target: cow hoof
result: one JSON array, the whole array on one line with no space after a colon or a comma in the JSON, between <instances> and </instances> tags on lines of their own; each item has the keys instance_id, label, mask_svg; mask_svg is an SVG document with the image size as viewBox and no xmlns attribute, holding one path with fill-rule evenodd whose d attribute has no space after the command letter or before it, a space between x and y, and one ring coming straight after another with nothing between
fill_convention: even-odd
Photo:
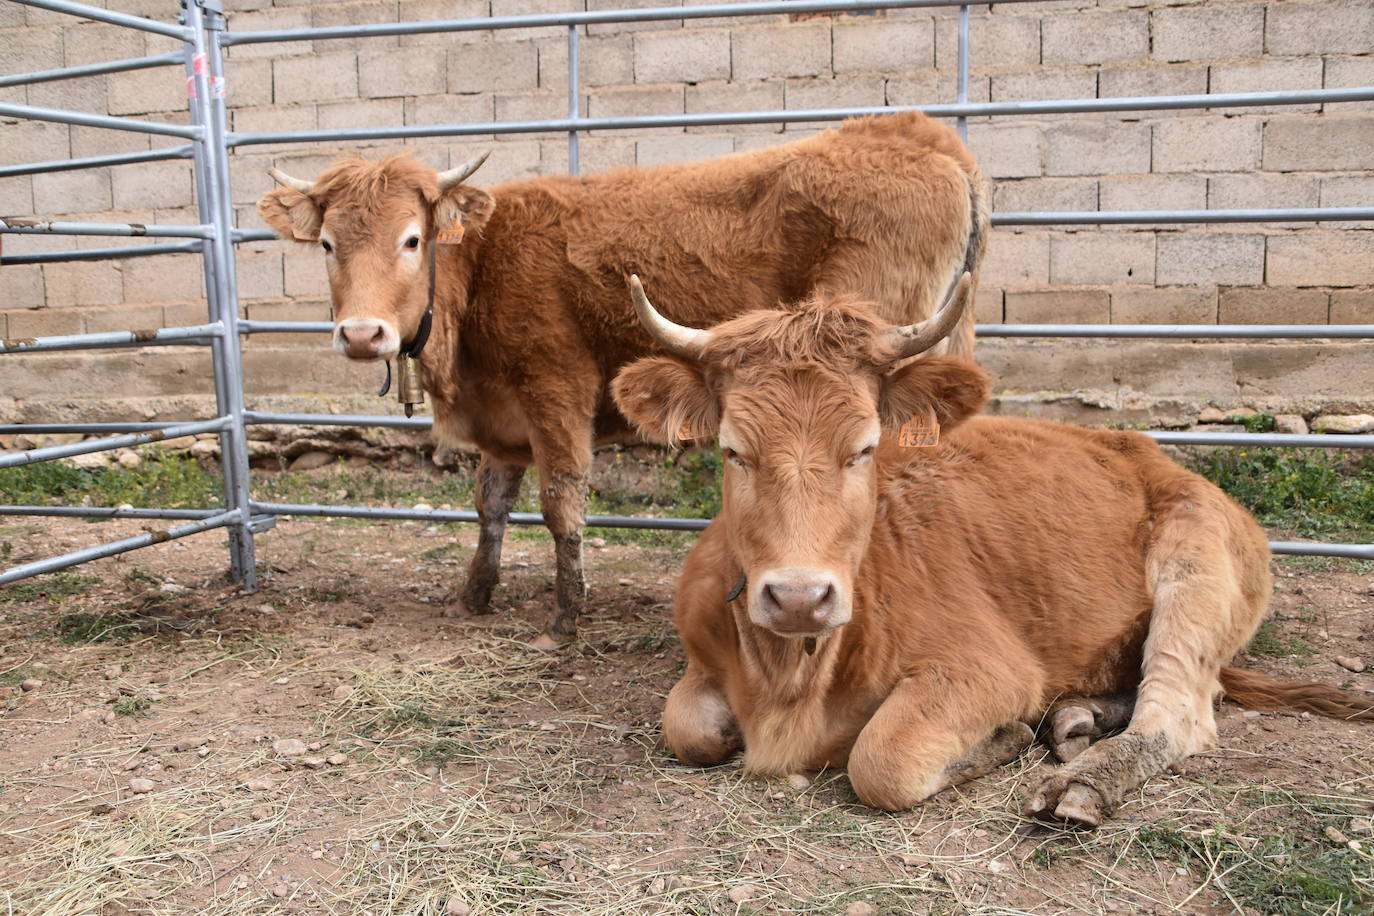
<instances>
[{"instance_id":1,"label":"cow hoof","mask_svg":"<svg viewBox=\"0 0 1374 916\"><path fill-rule=\"evenodd\" d=\"M1045 780L1025 806L1024 811L1027 816L1047 821L1063 821L1089 828L1098 827L1104 818L1106 806L1100 794L1093 788L1060 776L1055 776Z\"/></svg>"},{"instance_id":2,"label":"cow hoof","mask_svg":"<svg viewBox=\"0 0 1374 916\"><path fill-rule=\"evenodd\" d=\"M539 651L551 651L559 649L571 643L574 637L572 636L561 636L545 632L530 642L530 647Z\"/></svg>"},{"instance_id":3,"label":"cow hoof","mask_svg":"<svg viewBox=\"0 0 1374 916\"><path fill-rule=\"evenodd\" d=\"M1061 762L1067 763L1085 751L1099 732L1093 712L1085 708L1076 706L1069 706L1057 710L1053 715L1051 742L1054 752Z\"/></svg>"}]
</instances>

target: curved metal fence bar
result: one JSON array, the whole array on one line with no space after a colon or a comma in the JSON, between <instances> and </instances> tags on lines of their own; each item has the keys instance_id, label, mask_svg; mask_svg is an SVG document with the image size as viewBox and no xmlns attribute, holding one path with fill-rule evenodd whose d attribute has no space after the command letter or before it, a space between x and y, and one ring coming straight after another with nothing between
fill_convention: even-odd
<instances>
[{"instance_id":1,"label":"curved metal fence bar","mask_svg":"<svg viewBox=\"0 0 1374 916\"><path fill-rule=\"evenodd\" d=\"M191 139L200 139L204 133L198 126L188 126L120 117L9 103L0 103L0 116L53 122L112 129L141 133L172 136Z\"/></svg>"},{"instance_id":2,"label":"curved metal fence bar","mask_svg":"<svg viewBox=\"0 0 1374 916\"><path fill-rule=\"evenodd\" d=\"M130 447L209 432L220 432L229 426L231 418L221 417L214 420L187 424L171 425L155 430L81 442L15 452L13 451L0 453L0 469L20 466L84 454Z\"/></svg>"},{"instance_id":3,"label":"curved metal fence bar","mask_svg":"<svg viewBox=\"0 0 1374 916\"><path fill-rule=\"evenodd\" d=\"M15 0L16 3L92 20L131 28L184 40L189 39L191 30L185 26L168 24L138 16L127 14L66 0Z\"/></svg>"},{"instance_id":4,"label":"curved metal fence bar","mask_svg":"<svg viewBox=\"0 0 1374 916\"><path fill-rule=\"evenodd\" d=\"M221 321L195 326L95 333L23 339L0 339L0 354L10 353L56 351L130 346L181 345L203 344L214 338L223 337L226 331ZM169 425L164 423L154 425L159 428Z\"/></svg>"},{"instance_id":5,"label":"curved metal fence bar","mask_svg":"<svg viewBox=\"0 0 1374 916\"><path fill-rule=\"evenodd\" d=\"M936 117L961 117L1077 113L1100 113L1368 101L1374 100L1374 86L1343 89L1060 100L1048 101L950 104L919 106L891 106L606 117L569 117L553 119L437 125L410 125L372 128L263 132L230 132L226 141L232 146L278 143L315 143L406 138L586 131L634 128L666 128L839 121L850 117L886 114L914 109Z\"/></svg>"},{"instance_id":6,"label":"curved metal fence bar","mask_svg":"<svg viewBox=\"0 0 1374 916\"><path fill-rule=\"evenodd\" d=\"M208 518L225 513L224 508L208 509L158 509L127 507L39 506L20 506L0 505L0 516L69 517L103 519L155 519L194 520Z\"/></svg>"},{"instance_id":7,"label":"curved metal fence bar","mask_svg":"<svg viewBox=\"0 0 1374 916\"><path fill-rule=\"evenodd\" d=\"M98 167L140 163L192 157L192 147L188 144L179 146L144 151L15 165L0 167L0 178Z\"/></svg>"},{"instance_id":8,"label":"curved metal fence bar","mask_svg":"<svg viewBox=\"0 0 1374 916\"><path fill-rule=\"evenodd\" d=\"M1359 545L1329 544L1317 542L1279 541L1268 544L1273 553L1283 555L1299 555L1333 557L1340 558L1374 560L1374 544Z\"/></svg>"},{"instance_id":9,"label":"curved metal fence bar","mask_svg":"<svg viewBox=\"0 0 1374 916\"><path fill-rule=\"evenodd\" d=\"M235 510L213 515L203 519L94 547L86 548L59 556L14 567L0 574L0 585L39 574L56 571L86 562L177 539L193 534L238 523L242 512Z\"/></svg>"},{"instance_id":10,"label":"curved metal fence bar","mask_svg":"<svg viewBox=\"0 0 1374 916\"><path fill-rule=\"evenodd\" d=\"M29 84L151 68L182 63L185 55L181 50L164 54L33 72L0 77L0 87Z\"/></svg>"},{"instance_id":11,"label":"curved metal fence bar","mask_svg":"<svg viewBox=\"0 0 1374 916\"><path fill-rule=\"evenodd\" d=\"M114 236L176 238L214 238L215 227L208 225L164 225L129 223L106 223L63 221L45 221L10 217L6 219L0 217L0 234L40 234L86 236Z\"/></svg>"},{"instance_id":12,"label":"curved metal fence bar","mask_svg":"<svg viewBox=\"0 0 1374 916\"><path fill-rule=\"evenodd\" d=\"M173 253L200 252L204 246L204 241L197 240L177 243L166 243L95 249L82 249L0 256L0 265L42 264L46 263L134 258Z\"/></svg>"}]
</instances>

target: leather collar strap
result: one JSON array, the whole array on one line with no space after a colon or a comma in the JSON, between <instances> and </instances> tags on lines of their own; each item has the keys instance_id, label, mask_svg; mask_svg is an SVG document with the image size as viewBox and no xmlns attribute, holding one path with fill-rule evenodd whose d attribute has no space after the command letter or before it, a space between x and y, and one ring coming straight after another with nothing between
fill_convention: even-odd
<instances>
[{"instance_id":1,"label":"leather collar strap","mask_svg":"<svg viewBox=\"0 0 1374 916\"><path fill-rule=\"evenodd\" d=\"M746 585L746 578L745 573L741 571L739 578L735 585L727 595L725 599L727 603L736 599L743 591Z\"/></svg>"}]
</instances>

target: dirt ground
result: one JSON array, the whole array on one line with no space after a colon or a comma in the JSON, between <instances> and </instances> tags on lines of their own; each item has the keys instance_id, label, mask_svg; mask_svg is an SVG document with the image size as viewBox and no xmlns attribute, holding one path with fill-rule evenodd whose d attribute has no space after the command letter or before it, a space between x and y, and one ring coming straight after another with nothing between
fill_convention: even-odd
<instances>
[{"instance_id":1,"label":"dirt ground","mask_svg":"<svg viewBox=\"0 0 1374 916\"><path fill-rule=\"evenodd\" d=\"M224 536L209 533L0 589L0 914L14 914L909 913L1364 913L1374 900L1374 727L1296 715L1253 714L1222 704L1219 749L1188 761L1183 773L1154 777L1111 823L1091 832L1054 829L1019 816L1022 796L1049 764L1043 751L899 816L858 807L842 772L783 782L744 779L736 763L705 771L679 766L658 744L658 712L684 662L668 617L674 573L687 547L611 543L587 551L593 610L575 646L550 656L526 649L553 607L551 545L538 531L511 536L495 615L458 621L437 616L447 591L460 581L475 535L471 527L286 520L258 541L264 588L246 596L224 586ZM1371 691L1374 675L1340 668L1335 657L1374 659L1374 573L1347 563L1279 562L1278 620L1246 664L1274 673ZM85 524L41 520L0 525L14 563L139 531L137 522Z\"/></svg>"}]
</instances>

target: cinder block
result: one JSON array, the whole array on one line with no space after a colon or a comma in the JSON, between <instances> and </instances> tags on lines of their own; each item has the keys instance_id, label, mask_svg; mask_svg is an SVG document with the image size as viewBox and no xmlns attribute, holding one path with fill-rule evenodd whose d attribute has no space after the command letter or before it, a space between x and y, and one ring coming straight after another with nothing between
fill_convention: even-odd
<instances>
[{"instance_id":1,"label":"cinder block","mask_svg":"<svg viewBox=\"0 0 1374 916\"><path fill-rule=\"evenodd\" d=\"M124 301L131 303L161 303L175 301L199 300L204 297L203 269L201 259L195 255L187 254L131 259L124 265Z\"/></svg>"},{"instance_id":2,"label":"cinder block","mask_svg":"<svg viewBox=\"0 0 1374 916\"><path fill-rule=\"evenodd\" d=\"M15 176L7 178L0 178L0 214L12 216L28 216L34 214L32 183L30 176Z\"/></svg>"},{"instance_id":3,"label":"cinder block","mask_svg":"<svg viewBox=\"0 0 1374 916\"><path fill-rule=\"evenodd\" d=\"M70 128L70 158L82 158L91 156L117 153L142 151L151 148L151 137L128 131L119 131L73 125ZM167 138L157 137L159 145L169 145L176 142ZM63 125L51 125L58 128Z\"/></svg>"},{"instance_id":4,"label":"cinder block","mask_svg":"<svg viewBox=\"0 0 1374 916\"><path fill-rule=\"evenodd\" d=\"M1153 151L1153 172L1237 171L1257 168L1260 162L1262 122L1258 119L1202 117L1159 122L1154 125Z\"/></svg>"},{"instance_id":5,"label":"cinder block","mask_svg":"<svg viewBox=\"0 0 1374 916\"><path fill-rule=\"evenodd\" d=\"M4 142L0 144L0 165L10 165L69 158L69 136L66 125L52 122L36 121L6 121L0 123L4 136Z\"/></svg>"},{"instance_id":6,"label":"cinder block","mask_svg":"<svg viewBox=\"0 0 1374 916\"><path fill-rule=\"evenodd\" d=\"M320 103L317 107L317 124L320 129L347 129L401 125L405 122L405 100L398 98L389 98Z\"/></svg>"},{"instance_id":7,"label":"cinder block","mask_svg":"<svg viewBox=\"0 0 1374 916\"><path fill-rule=\"evenodd\" d=\"M1187 95L1205 94L1208 90L1208 69L1205 65L1152 63L1127 67L1103 67L1098 76L1099 97L1104 98Z\"/></svg>"},{"instance_id":8,"label":"cinder block","mask_svg":"<svg viewBox=\"0 0 1374 916\"><path fill-rule=\"evenodd\" d=\"M1319 183L1317 178L1286 174L1249 173L1234 175L1220 175L1209 178L1208 207L1212 209L1280 208L1317 207L1319 200Z\"/></svg>"},{"instance_id":9,"label":"cinder block","mask_svg":"<svg viewBox=\"0 0 1374 916\"><path fill-rule=\"evenodd\" d=\"M832 42L833 70L836 74L866 72L889 73L934 67L934 26L932 20L889 21L841 18L834 21Z\"/></svg>"},{"instance_id":10,"label":"cinder block","mask_svg":"<svg viewBox=\"0 0 1374 916\"><path fill-rule=\"evenodd\" d=\"M1119 123L1056 123L1045 127L1045 173L1054 176L1089 175L1106 175L1149 172L1151 159L1150 126L1146 124L1123 122Z\"/></svg>"},{"instance_id":11,"label":"cinder block","mask_svg":"<svg viewBox=\"0 0 1374 916\"><path fill-rule=\"evenodd\" d=\"M989 241L987 254L979 278L979 282L1006 289L1043 286L1049 284L1049 261L1050 243L1048 235L1033 233L1010 232L997 230Z\"/></svg>"},{"instance_id":12,"label":"cinder block","mask_svg":"<svg viewBox=\"0 0 1374 916\"><path fill-rule=\"evenodd\" d=\"M1005 292L1005 321L1009 324L1104 324L1110 321L1110 300L1106 290L1070 290L1010 291Z\"/></svg>"},{"instance_id":13,"label":"cinder block","mask_svg":"<svg viewBox=\"0 0 1374 916\"><path fill-rule=\"evenodd\" d=\"M285 30L311 27L311 15L308 9L273 8L235 13L229 17L229 27L235 31ZM227 57L235 59L252 58L272 58L308 54L312 53L312 42L308 41L250 44L232 46L225 50Z\"/></svg>"},{"instance_id":14,"label":"cinder block","mask_svg":"<svg viewBox=\"0 0 1374 916\"><path fill-rule=\"evenodd\" d=\"M233 107L270 105L272 101L272 69L270 60L252 59L234 59L225 61L225 82L227 103Z\"/></svg>"},{"instance_id":15,"label":"cinder block","mask_svg":"<svg viewBox=\"0 0 1374 916\"><path fill-rule=\"evenodd\" d=\"M1058 285L1139 285L1155 283L1155 235L1151 232L1132 232L1128 233L1069 233L1052 237L1050 241L1050 283Z\"/></svg>"},{"instance_id":16,"label":"cinder block","mask_svg":"<svg viewBox=\"0 0 1374 916\"><path fill-rule=\"evenodd\" d=\"M286 296L294 298L316 299L328 296L329 290L327 272L323 255L314 245L291 245L283 250L283 291Z\"/></svg>"},{"instance_id":17,"label":"cinder block","mask_svg":"<svg viewBox=\"0 0 1374 916\"><path fill-rule=\"evenodd\" d=\"M162 327L163 311L162 306L118 306L114 307L90 307L81 309L85 333L94 333L135 330L156 329Z\"/></svg>"},{"instance_id":18,"label":"cinder block","mask_svg":"<svg viewBox=\"0 0 1374 916\"><path fill-rule=\"evenodd\" d=\"M1057 68L1009 72L991 75L991 93L993 101L1024 101L1069 98L1097 98L1097 73L1092 69L1061 69ZM1082 115L1064 115L1080 119Z\"/></svg>"},{"instance_id":19,"label":"cinder block","mask_svg":"<svg viewBox=\"0 0 1374 916\"><path fill-rule=\"evenodd\" d=\"M394 22L398 21L398 5L394 2L378 2L374 0L358 0L358 2L319 4L310 3L312 27L322 28ZM318 54L346 50L353 50L377 52L398 46L398 38L394 36L376 36L333 39L322 39L314 42L314 53Z\"/></svg>"},{"instance_id":20,"label":"cinder block","mask_svg":"<svg viewBox=\"0 0 1374 916\"><path fill-rule=\"evenodd\" d=\"M534 41L517 41L485 44L463 45L449 49L448 74L448 87L450 92L470 93L496 91L532 90L539 86L538 53Z\"/></svg>"},{"instance_id":21,"label":"cinder block","mask_svg":"<svg viewBox=\"0 0 1374 916\"><path fill-rule=\"evenodd\" d=\"M280 298L284 295L283 284L282 252L273 250L260 252L240 251L236 258L236 272L239 297L244 300Z\"/></svg>"},{"instance_id":22,"label":"cinder block","mask_svg":"<svg viewBox=\"0 0 1374 916\"><path fill-rule=\"evenodd\" d=\"M358 96L358 67L355 51L343 51L298 58L279 59L273 62L274 84L274 99L277 105L285 105L334 99L354 98Z\"/></svg>"},{"instance_id":23,"label":"cinder block","mask_svg":"<svg viewBox=\"0 0 1374 916\"><path fill-rule=\"evenodd\" d=\"M957 101L957 82L953 73L932 70L912 72L899 77L889 77L886 81L886 104L890 106L924 105ZM986 102L990 100L990 77L974 75L969 78L968 102Z\"/></svg>"},{"instance_id":24,"label":"cinder block","mask_svg":"<svg viewBox=\"0 0 1374 916\"><path fill-rule=\"evenodd\" d=\"M1149 52L1150 40L1147 14L1139 11L1092 11L1077 13L1066 13L1045 18L1041 22L1043 63L1077 66L1144 59Z\"/></svg>"},{"instance_id":25,"label":"cinder block","mask_svg":"<svg viewBox=\"0 0 1374 916\"><path fill-rule=\"evenodd\" d=\"M480 173L475 178L479 185L490 188L503 182L524 179L545 174L542 158L542 143L547 141L525 139L505 141L494 148L490 159L484 164ZM450 144L450 166L455 166L467 161L477 154L492 148L490 143Z\"/></svg>"},{"instance_id":26,"label":"cinder block","mask_svg":"<svg viewBox=\"0 0 1374 916\"><path fill-rule=\"evenodd\" d=\"M1270 287L1242 287L1223 290L1220 295L1219 324L1326 324L1328 317L1328 294L1325 290Z\"/></svg>"},{"instance_id":27,"label":"cinder block","mask_svg":"<svg viewBox=\"0 0 1374 916\"><path fill-rule=\"evenodd\" d=\"M1004 322L1004 291L997 288L987 288L980 285L975 293L974 303L975 315L975 322L979 324L999 324Z\"/></svg>"},{"instance_id":28,"label":"cinder block","mask_svg":"<svg viewBox=\"0 0 1374 916\"><path fill-rule=\"evenodd\" d=\"M1236 63L1213 64L1210 69L1210 92L1215 93L1309 90L1322 86L1324 64L1320 58L1300 59L1269 59ZM1276 110L1302 110L1289 106L1275 106Z\"/></svg>"},{"instance_id":29,"label":"cinder block","mask_svg":"<svg viewBox=\"0 0 1374 916\"><path fill-rule=\"evenodd\" d=\"M111 209L111 169L100 168L37 174L33 176L33 196L34 206L38 212L48 216L105 211ZM122 168L138 168L126 166Z\"/></svg>"},{"instance_id":30,"label":"cinder block","mask_svg":"<svg viewBox=\"0 0 1374 916\"><path fill-rule=\"evenodd\" d=\"M1264 283L1265 266L1264 235L1255 234L1190 232L1182 234L1161 234L1158 239L1156 282L1160 285L1202 286L1213 285L1255 286Z\"/></svg>"},{"instance_id":31,"label":"cinder block","mask_svg":"<svg viewBox=\"0 0 1374 916\"><path fill-rule=\"evenodd\" d=\"M732 79L762 79L778 77L816 77L829 75L831 71L831 43L830 24L828 20L815 20L801 23L744 27L731 30Z\"/></svg>"},{"instance_id":32,"label":"cinder block","mask_svg":"<svg viewBox=\"0 0 1374 916\"><path fill-rule=\"evenodd\" d=\"M8 312L8 336L19 338L54 336L78 334L83 332L82 312L76 309L65 309L44 308L31 310Z\"/></svg>"},{"instance_id":33,"label":"cinder block","mask_svg":"<svg viewBox=\"0 0 1374 916\"><path fill-rule=\"evenodd\" d=\"M613 117L658 114L679 114L685 112L685 87L678 85L640 86L595 90L588 94L587 111L589 117ZM622 136L643 134L641 129L622 128L598 132L598 136Z\"/></svg>"},{"instance_id":34,"label":"cinder block","mask_svg":"<svg viewBox=\"0 0 1374 916\"><path fill-rule=\"evenodd\" d=\"M1098 181L1092 178L1029 178L1021 180L1003 180L994 185L994 211L999 212L1089 211L1098 209Z\"/></svg>"},{"instance_id":35,"label":"cinder block","mask_svg":"<svg viewBox=\"0 0 1374 916\"><path fill-rule=\"evenodd\" d=\"M358 92L364 98L395 98L426 95L444 92L448 81L445 49L438 48L408 48L376 52L363 51L359 53L357 61L358 75ZM448 50L448 55L458 52L457 48Z\"/></svg>"},{"instance_id":36,"label":"cinder block","mask_svg":"<svg viewBox=\"0 0 1374 916\"><path fill-rule=\"evenodd\" d=\"M472 95L433 95L404 100L404 116L406 124L425 125L456 123L472 124L493 122L495 118L494 95L490 93ZM468 140L490 139L491 135L471 135Z\"/></svg>"},{"instance_id":37,"label":"cinder block","mask_svg":"<svg viewBox=\"0 0 1374 916\"><path fill-rule=\"evenodd\" d=\"M1164 61L1235 58L1258 58L1263 52L1263 34L1265 9L1263 5L1209 5L1204 7L1156 9L1151 14L1152 40L1151 57Z\"/></svg>"},{"instance_id":38,"label":"cinder block","mask_svg":"<svg viewBox=\"0 0 1374 916\"><path fill-rule=\"evenodd\" d=\"M1370 36L1374 34L1374 6L1365 0L1339 0L1328 3L1277 3L1268 6L1265 21L1265 52L1270 55L1295 55L1344 53L1369 54L1371 45Z\"/></svg>"},{"instance_id":39,"label":"cinder block","mask_svg":"<svg viewBox=\"0 0 1374 916\"><path fill-rule=\"evenodd\" d=\"M567 92L556 90L536 90L527 92L496 93L494 98L496 122L553 119L566 117L568 109Z\"/></svg>"},{"instance_id":40,"label":"cinder block","mask_svg":"<svg viewBox=\"0 0 1374 916\"><path fill-rule=\"evenodd\" d=\"M587 32L592 36L615 35L632 32L666 30L682 28L682 20L662 20L631 23L611 23L591 25L587 26ZM620 10L626 8L623 0L585 0L586 9L590 11ZM667 0L661 3L655 0L655 6L671 7L683 5L683 0ZM700 25L699 21L694 21L693 25Z\"/></svg>"},{"instance_id":41,"label":"cinder block","mask_svg":"<svg viewBox=\"0 0 1374 916\"><path fill-rule=\"evenodd\" d=\"M202 299L201 301L177 303L162 306L162 327L181 327L192 326L209 322L211 318L209 314L208 303Z\"/></svg>"},{"instance_id":42,"label":"cinder block","mask_svg":"<svg viewBox=\"0 0 1374 916\"><path fill-rule=\"evenodd\" d=\"M1329 56L1325 59L1324 88L1347 88L1364 86L1374 84L1374 56L1345 57ZM1370 103L1342 103L1340 111L1348 110L1350 104L1365 105Z\"/></svg>"},{"instance_id":43,"label":"cinder block","mask_svg":"<svg viewBox=\"0 0 1374 916\"><path fill-rule=\"evenodd\" d=\"M163 162L146 163L133 167L123 167L112 170L113 206L120 209L153 208L170 208L190 206L195 202L191 163L179 160Z\"/></svg>"},{"instance_id":44,"label":"cinder block","mask_svg":"<svg viewBox=\"0 0 1374 916\"><path fill-rule=\"evenodd\" d=\"M1039 176L1044 173L1045 149L1044 129L1039 124L991 124L969 123L968 128L968 144L977 157L986 175L991 178L1006 178Z\"/></svg>"},{"instance_id":45,"label":"cinder block","mask_svg":"<svg viewBox=\"0 0 1374 916\"><path fill-rule=\"evenodd\" d=\"M1344 115L1331 114L1318 118L1278 118L1268 121L1264 126L1263 169L1274 171L1314 170L1318 171L1365 170L1370 167L1370 150L1374 148L1374 114Z\"/></svg>"},{"instance_id":46,"label":"cinder block","mask_svg":"<svg viewBox=\"0 0 1374 916\"><path fill-rule=\"evenodd\" d=\"M61 29L37 27L27 27L0 30L0 60L4 60L4 73L23 73L60 68L64 66L63 33Z\"/></svg>"},{"instance_id":47,"label":"cinder block","mask_svg":"<svg viewBox=\"0 0 1374 916\"><path fill-rule=\"evenodd\" d=\"M579 84L583 87L596 87L629 84L634 82L634 49L632 36L622 35L580 38L579 71ZM566 39L556 38L538 42L539 87L544 88L567 87L567 48Z\"/></svg>"},{"instance_id":48,"label":"cinder block","mask_svg":"<svg viewBox=\"0 0 1374 916\"><path fill-rule=\"evenodd\" d=\"M1207 205L1207 183L1204 177L1189 175L1143 175L1131 176L1104 177L1099 184L1099 208L1104 211L1175 210L1205 209Z\"/></svg>"},{"instance_id":49,"label":"cinder block","mask_svg":"<svg viewBox=\"0 0 1374 916\"><path fill-rule=\"evenodd\" d=\"M49 308L66 308L75 306L116 304L122 300L122 281L118 261L88 261L47 264L42 266L46 295L46 302ZM126 264L136 264L153 260L148 258L130 259ZM79 329L52 333L79 333Z\"/></svg>"},{"instance_id":50,"label":"cinder block","mask_svg":"<svg viewBox=\"0 0 1374 916\"><path fill-rule=\"evenodd\" d=\"M650 167L703 160L729 154L735 150L732 137L724 137L697 135L678 135L641 140L636 143L636 164L641 167Z\"/></svg>"},{"instance_id":51,"label":"cinder block","mask_svg":"<svg viewBox=\"0 0 1374 916\"><path fill-rule=\"evenodd\" d=\"M318 127L317 106L313 104L273 106L258 108L243 108L230 111L234 131L241 132L270 132L312 130Z\"/></svg>"},{"instance_id":52,"label":"cinder block","mask_svg":"<svg viewBox=\"0 0 1374 916\"><path fill-rule=\"evenodd\" d=\"M753 80L741 82L712 82L686 85L686 105L688 113L705 113L780 110L785 107L783 80L758 81ZM689 133L709 132L714 134L731 133L757 133L761 131L781 132L781 125L708 126L688 128Z\"/></svg>"},{"instance_id":53,"label":"cinder block","mask_svg":"<svg viewBox=\"0 0 1374 916\"><path fill-rule=\"evenodd\" d=\"M138 57L162 51L161 45L155 50L147 46L144 33L115 25L93 22L78 22L62 28L62 42L65 66L71 67L102 61ZM14 67L15 72L31 69L26 67ZM167 73L172 71L152 71Z\"/></svg>"},{"instance_id":54,"label":"cinder block","mask_svg":"<svg viewBox=\"0 0 1374 916\"><path fill-rule=\"evenodd\" d=\"M1041 22L1038 16L1002 15L1000 9L997 15L976 15L970 18L970 65L980 70L1009 67L1032 67L1041 62ZM936 68L951 72L957 65L958 24L956 18L940 18L935 21ZM1036 9L1044 9L1038 3Z\"/></svg>"},{"instance_id":55,"label":"cinder block","mask_svg":"<svg viewBox=\"0 0 1374 916\"><path fill-rule=\"evenodd\" d=\"M29 84L25 98L23 86L1 89L4 94L17 93L17 98L4 98L5 101L35 106L87 112L103 113L106 109L107 95L104 77L60 80Z\"/></svg>"},{"instance_id":56,"label":"cinder block","mask_svg":"<svg viewBox=\"0 0 1374 916\"><path fill-rule=\"evenodd\" d=\"M38 265L10 265L0 268L0 304L9 309L41 309L45 304L42 268Z\"/></svg>"},{"instance_id":57,"label":"cinder block","mask_svg":"<svg viewBox=\"0 0 1374 916\"><path fill-rule=\"evenodd\" d=\"M1266 279L1269 284L1280 286L1365 286L1371 282L1371 267L1374 263L1374 230L1334 230L1314 229L1306 231L1268 237Z\"/></svg>"},{"instance_id":58,"label":"cinder block","mask_svg":"<svg viewBox=\"0 0 1374 916\"><path fill-rule=\"evenodd\" d=\"M596 174L620 168L633 167L636 162L635 141L627 138L583 137L579 143L580 165L580 173L584 175ZM564 153L564 163L561 171L566 171L566 143L561 141L549 141L544 150L544 162L558 161L549 153L562 149Z\"/></svg>"},{"instance_id":59,"label":"cinder block","mask_svg":"<svg viewBox=\"0 0 1374 916\"><path fill-rule=\"evenodd\" d=\"M634 79L636 83L695 82L730 78L731 72L730 36L726 30L680 29L669 31L644 32L633 36L634 58Z\"/></svg>"},{"instance_id":60,"label":"cinder block","mask_svg":"<svg viewBox=\"0 0 1374 916\"><path fill-rule=\"evenodd\" d=\"M1112 289L1111 294L1111 322L1117 324L1215 324L1217 320L1217 290L1213 287L1182 287L1174 288Z\"/></svg>"},{"instance_id":61,"label":"cinder block","mask_svg":"<svg viewBox=\"0 0 1374 916\"><path fill-rule=\"evenodd\" d=\"M400 0L398 16L399 21L429 21L447 19L471 19L490 16L490 0ZM484 44L492 41L492 32L488 30L434 33L397 36L401 47L441 46L446 48L458 44ZM527 30L515 30L517 34ZM527 38L531 37L526 34L519 37Z\"/></svg>"},{"instance_id":62,"label":"cinder block","mask_svg":"<svg viewBox=\"0 0 1374 916\"><path fill-rule=\"evenodd\" d=\"M1374 174L1360 174L1356 175L1325 177L1320 178L1320 207L1343 207L1368 206L1374 199Z\"/></svg>"},{"instance_id":63,"label":"cinder block","mask_svg":"<svg viewBox=\"0 0 1374 916\"><path fill-rule=\"evenodd\" d=\"M1331 324L1374 324L1374 290L1336 290L1331 293L1329 319Z\"/></svg>"},{"instance_id":64,"label":"cinder block","mask_svg":"<svg viewBox=\"0 0 1374 916\"><path fill-rule=\"evenodd\" d=\"M885 104L885 81L879 76L862 75L844 77L809 79L789 79L785 81L784 95L786 108L792 110L860 107L877 107ZM783 130L790 131L808 128L804 123L786 124Z\"/></svg>"}]
</instances>

